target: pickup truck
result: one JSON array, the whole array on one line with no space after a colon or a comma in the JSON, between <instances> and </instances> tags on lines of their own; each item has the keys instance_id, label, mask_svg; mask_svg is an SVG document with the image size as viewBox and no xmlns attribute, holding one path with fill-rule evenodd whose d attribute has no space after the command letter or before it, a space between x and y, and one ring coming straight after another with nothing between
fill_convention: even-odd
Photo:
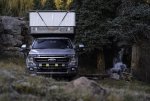
<instances>
[{"instance_id":1,"label":"pickup truck","mask_svg":"<svg viewBox=\"0 0 150 101\"><path fill-rule=\"evenodd\" d=\"M30 33L34 40L33 41L31 46L30 44L29 52L26 58L26 67L28 72L32 74L41 74L56 75L75 76L78 72L78 57L76 51L85 47L81 43L79 46L75 46L73 42L75 31L74 32L75 20L75 13L73 12L59 11L31 11L30 14L30 26ZM21 48L25 51L27 49L27 45L23 44Z\"/></svg>"}]
</instances>

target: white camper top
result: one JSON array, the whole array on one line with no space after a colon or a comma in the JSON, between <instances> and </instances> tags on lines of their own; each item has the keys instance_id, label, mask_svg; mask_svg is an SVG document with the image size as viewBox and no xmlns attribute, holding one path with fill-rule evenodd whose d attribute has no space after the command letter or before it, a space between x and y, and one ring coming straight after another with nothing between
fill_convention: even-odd
<instances>
[{"instance_id":1,"label":"white camper top","mask_svg":"<svg viewBox=\"0 0 150 101\"><path fill-rule=\"evenodd\" d=\"M60 11L54 10L56 11L30 11L29 14L29 23L31 34L55 34L55 33L59 34L64 33L73 34L74 32L74 27L76 26L75 19L75 12L73 11Z\"/></svg>"},{"instance_id":2,"label":"white camper top","mask_svg":"<svg viewBox=\"0 0 150 101\"><path fill-rule=\"evenodd\" d=\"M29 23L30 27L36 26L43 27L45 26L54 27L64 26L63 27L75 26L75 12L71 11L59 11L55 10L57 11L30 11L29 15L30 25Z\"/></svg>"}]
</instances>

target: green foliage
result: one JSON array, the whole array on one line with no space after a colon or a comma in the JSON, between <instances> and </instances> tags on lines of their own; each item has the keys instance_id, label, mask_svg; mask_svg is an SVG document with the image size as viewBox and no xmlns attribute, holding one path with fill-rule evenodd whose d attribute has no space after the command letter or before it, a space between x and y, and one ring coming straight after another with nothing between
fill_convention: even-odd
<instances>
[{"instance_id":1,"label":"green foliage","mask_svg":"<svg viewBox=\"0 0 150 101\"><path fill-rule=\"evenodd\" d=\"M124 40L125 41L129 43L136 43L134 42L138 43L138 42L143 40L150 39L150 24L148 22L150 19L150 6L146 4L138 4L140 5L136 5L131 7L126 7L126 9L122 9L121 14L121 15L112 20L109 24L110 26L108 31L107 32L107 37L113 37L113 41L119 41L119 42Z\"/></svg>"},{"instance_id":2,"label":"green foliage","mask_svg":"<svg viewBox=\"0 0 150 101\"><path fill-rule=\"evenodd\" d=\"M101 0L85 0L81 3L82 5L78 8L77 9L77 14L78 12L77 20L78 18L77 25L77 32L78 36L77 37L77 41L81 40L88 48L87 50L90 51L96 49L101 49L102 46L110 42L108 41L110 40L106 39L106 33L108 29L108 22L116 16L116 9L120 0Z\"/></svg>"},{"instance_id":3,"label":"green foliage","mask_svg":"<svg viewBox=\"0 0 150 101\"><path fill-rule=\"evenodd\" d=\"M27 14L28 10L32 9L34 4L33 5L33 0L0 0L0 14L3 15L18 16L23 16L26 12Z\"/></svg>"},{"instance_id":4,"label":"green foliage","mask_svg":"<svg viewBox=\"0 0 150 101\"><path fill-rule=\"evenodd\" d=\"M69 10L70 7L73 1L74 0L54 0L56 8L59 10Z\"/></svg>"},{"instance_id":5,"label":"green foliage","mask_svg":"<svg viewBox=\"0 0 150 101\"><path fill-rule=\"evenodd\" d=\"M49 10L53 9L54 10L55 8L53 0L0 0L0 15L16 16L23 16L28 15L26 14L30 11L28 10Z\"/></svg>"},{"instance_id":6,"label":"green foliage","mask_svg":"<svg viewBox=\"0 0 150 101\"><path fill-rule=\"evenodd\" d=\"M27 15L28 11L31 10L47 10L62 9L60 10L76 9L77 13L77 42L83 41L82 42L88 47L87 50L89 51L97 49L101 49L104 45L109 45L112 43L118 42L123 40L128 41L137 42L137 40L141 39L141 37L145 38L149 38L149 22L148 24L150 14L148 13L150 12L149 8L149 0L141 0L144 1L138 0L130 0L134 3L131 4L127 2L129 1L113 0L81 0L50 0L0 0L0 14L2 15L19 16L23 16Z\"/></svg>"},{"instance_id":7,"label":"green foliage","mask_svg":"<svg viewBox=\"0 0 150 101\"><path fill-rule=\"evenodd\" d=\"M82 2L78 0L76 0L74 4L78 5L77 6L76 11L77 9L77 36L76 40L77 42L81 42L81 41L88 47L86 51L91 51L96 49L100 49L105 46L110 46L114 44L116 44L120 42L125 41L127 45L143 40L148 39L150 38L150 26L149 22L150 18L150 6L146 2L139 0L131 0L130 2L126 1L116 0L83 0Z\"/></svg>"},{"instance_id":8,"label":"green foliage","mask_svg":"<svg viewBox=\"0 0 150 101\"><path fill-rule=\"evenodd\" d=\"M34 0L34 8L32 9L37 10L54 10L55 8L55 6L53 0Z\"/></svg>"}]
</instances>

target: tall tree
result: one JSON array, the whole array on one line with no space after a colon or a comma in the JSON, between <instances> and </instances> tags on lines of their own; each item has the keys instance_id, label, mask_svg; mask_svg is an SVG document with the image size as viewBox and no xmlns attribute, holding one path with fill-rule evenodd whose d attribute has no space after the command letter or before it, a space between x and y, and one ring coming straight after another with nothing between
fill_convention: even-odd
<instances>
[{"instance_id":1,"label":"tall tree","mask_svg":"<svg viewBox=\"0 0 150 101\"><path fill-rule=\"evenodd\" d=\"M56 9L54 2L54 0L34 0L34 8L32 9L37 10L52 10Z\"/></svg>"},{"instance_id":2,"label":"tall tree","mask_svg":"<svg viewBox=\"0 0 150 101\"><path fill-rule=\"evenodd\" d=\"M73 2L73 0L54 0L56 8L59 10L69 10L70 7Z\"/></svg>"},{"instance_id":3,"label":"tall tree","mask_svg":"<svg viewBox=\"0 0 150 101\"><path fill-rule=\"evenodd\" d=\"M126 45L137 43L142 40L145 40L150 39L150 28L149 30L150 22L149 24L150 16L150 8L149 1L147 0L91 0L85 0L79 1L81 0L76 0L75 4L79 4L81 6L75 6L79 8L77 8L77 41L83 40L81 41L87 46L86 53L87 51L91 52L95 52L97 55L97 66L98 68L102 68L104 67L102 62L103 58L102 53L101 53L104 46L110 47L111 46L116 45L116 46L121 42L125 42Z\"/></svg>"},{"instance_id":4,"label":"tall tree","mask_svg":"<svg viewBox=\"0 0 150 101\"><path fill-rule=\"evenodd\" d=\"M1 15L5 15L18 16L23 16L26 12L27 14L28 10L32 9L34 4L34 1L33 3L34 0L0 0L0 11Z\"/></svg>"},{"instance_id":5,"label":"tall tree","mask_svg":"<svg viewBox=\"0 0 150 101\"><path fill-rule=\"evenodd\" d=\"M93 52L95 52L97 55L97 67L100 72L104 70L105 65L104 61L103 46L110 42L109 41L106 37L106 33L108 30L108 22L112 20L116 15L116 9L119 5L120 0L84 0L80 3L83 5L79 6L81 8L77 8L77 41L82 40L82 41L87 47L86 51ZM79 0L75 1L78 3L79 3Z\"/></svg>"},{"instance_id":6,"label":"tall tree","mask_svg":"<svg viewBox=\"0 0 150 101\"><path fill-rule=\"evenodd\" d=\"M30 10L49 10L54 9L56 8L54 4L54 1L52 0L0 0L0 15L4 15L15 16L25 16L28 12Z\"/></svg>"}]
</instances>

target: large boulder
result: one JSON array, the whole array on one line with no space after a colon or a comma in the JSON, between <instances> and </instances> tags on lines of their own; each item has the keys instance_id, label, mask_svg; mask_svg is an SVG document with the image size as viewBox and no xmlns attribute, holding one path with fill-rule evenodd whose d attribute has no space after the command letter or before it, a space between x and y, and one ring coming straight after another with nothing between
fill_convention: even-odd
<instances>
[{"instance_id":1,"label":"large boulder","mask_svg":"<svg viewBox=\"0 0 150 101\"><path fill-rule=\"evenodd\" d=\"M64 88L66 92L71 94L74 93L75 93L82 97L85 96L83 97L87 96L92 97L94 99L104 99L104 98L106 95L106 90L101 87L100 86L99 84L92 80L90 80L85 77L81 77L69 83Z\"/></svg>"},{"instance_id":2,"label":"large boulder","mask_svg":"<svg viewBox=\"0 0 150 101\"><path fill-rule=\"evenodd\" d=\"M25 25L25 22L18 19L18 18L6 16L2 16L1 18L3 26L4 26L4 30L6 34L14 34L12 35L17 34L21 34L21 27L24 23Z\"/></svg>"},{"instance_id":3,"label":"large boulder","mask_svg":"<svg viewBox=\"0 0 150 101\"><path fill-rule=\"evenodd\" d=\"M0 18L0 34L3 33L4 29L4 27L2 23L2 20Z\"/></svg>"},{"instance_id":4,"label":"large boulder","mask_svg":"<svg viewBox=\"0 0 150 101\"><path fill-rule=\"evenodd\" d=\"M1 48L0 52L5 55L5 54L8 55L19 55L20 57L21 53L19 52L20 48L19 50L20 47L24 42L23 43L24 39L24 29L28 29L27 26L26 22L22 20L18 19L20 18L5 16L1 16L0 19L0 50Z\"/></svg>"},{"instance_id":5,"label":"large boulder","mask_svg":"<svg viewBox=\"0 0 150 101\"><path fill-rule=\"evenodd\" d=\"M18 36L16 36L12 34L2 34L1 37L1 44L5 45L6 46L19 46L23 43L22 42L21 40L23 39L19 38L19 34ZM20 37L21 37L21 36L20 35Z\"/></svg>"}]
</instances>

